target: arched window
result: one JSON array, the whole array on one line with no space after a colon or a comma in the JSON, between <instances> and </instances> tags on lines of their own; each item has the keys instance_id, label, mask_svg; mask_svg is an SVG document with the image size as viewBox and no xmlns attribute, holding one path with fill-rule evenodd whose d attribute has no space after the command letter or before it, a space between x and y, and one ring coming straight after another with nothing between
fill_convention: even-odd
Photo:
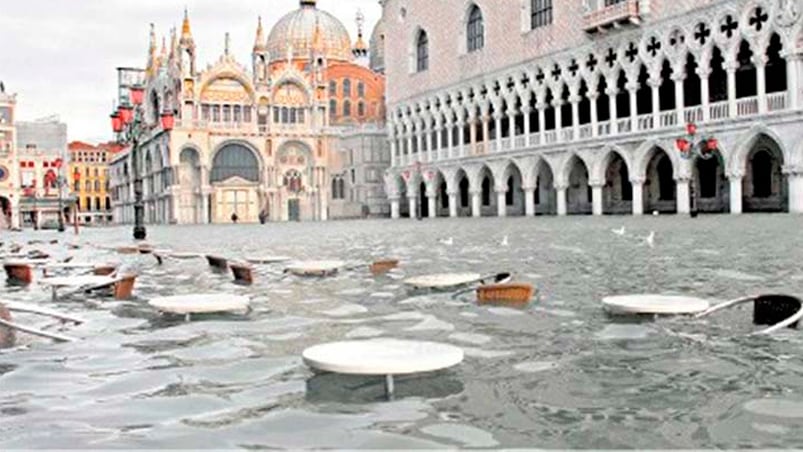
<instances>
[{"instance_id":1,"label":"arched window","mask_svg":"<svg viewBox=\"0 0 803 452\"><path fill-rule=\"evenodd\" d=\"M422 72L428 70L429 53L428 50L428 38L427 34L424 30L420 30L416 40L416 72Z\"/></svg>"},{"instance_id":2,"label":"arched window","mask_svg":"<svg viewBox=\"0 0 803 452\"><path fill-rule=\"evenodd\" d=\"M553 20L553 13L552 0L531 0L531 28L534 29L551 24Z\"/></svg>"},{"instance_id":3,"label":"arched window","mask_svg":"<svg viewBox=\"0 0 803 452\"><path fill-rule=\"evenodd\" d=\"M337 84L335 80L329 82L329 95L332 96L336 96L337 92Z\"/></svg>"},{"instance_id":4,"label":"arched window","mask_svg":"<svg viewBox=\"0 0 803 452\"><path fill-rule=\"evenodd\" d=\"M340 199L345 199L345 180L341 177L339 178L338 179L338 187Z\"/></svg>"},{"instance_id":5,"label":"arched window","mask_svg":"<svg viewBox=\"0 0 803 452\"><path fill-rule=\"evenodd\" d=\"M332 119L336 118L337 114L337 101L333 99L334 100L330 100L329 109L329 114L331 119Z\"/></svg>"},{"instance_id":6,"label":"arched window","mask_svg":"<svg viewBox=\"0 0 803 452\"><path fill-rule=\"evenodd\" d=\"M287 107L283 107L281 111L281 122L286 124L287 123L289 122L289 111Z\"/></svg>"},{"instance_id":7,"label":"arched window","mask_svg":"<svg viewBox=\"0 0 803 452\"><path fill-rule=\"evenodd\" d=\"M298 111L294 108L291 108L289 112L290 112L290 123L294 124L297 122L296 111Z\"/></svg>"},{"instance_id":8,"label":"arched window","mask_svg":"<svg viewBox=\"0 0 803 452\"><path fill-rule=\"evenodd\" d=\"M351 97L351 83L350 79L344 79L343 84L343 97L347 97L345 98Z\"/></svg>"},{"instance_id":9,"label":"arched window","mask_svg":"<svg viewBox=\"0 0 803 452\"><path fill-rule=\"evenodd\" d=\"M250 149L240 144L233 143L226 145L218 151L213 160L213 164L210 181L212 183L224 181L232 177L239 177L248 181L255 182L259 182L259 163L253 151Z\"/></svg>"},{"instance_id":10,"label":"arched window","mask_svg":"<svg viewBox=\"0 0 803 452\"><path fill-rule=\"evenodd\" d=\"M284 176L283 180L283 184L286 188L288 192L293 193L298 193L303 191L303 186L302 177L300 172L296 170L289 170Z\"/></svg>"},{"instance_id":11,"label":"arched window","mask_svg":"<svg viewBox=\"0 0 803 452\"><path fill-rule=\"evenodd\" d=\"M358 111L357 113L358 117L362 117L365 116L365 104L361 101L360 101L357 106Z\"/></svg>"},{"instance_id":12,"label":"arched window","mask_svg":"<svg viewBox=\"0 0 803 452\"><path fill-rule=\"evenodd\" d=\"M107 196L105 199L105 208L107 211L111 211L111 202L110 197Z\"/></svg>"},{"instance_id":13,"label":"arched window","mask_svg":"<svg viewBox=\"0 0 803 452\"><path fill-rule=\"evenodd\" d=\"M482 12L478 6L475 4L471 6L468 18L467 29L467 48L468 52L478 51L484 47L484 25Z\"/></svg>"},{"instance_id":14,"label":"arched window","mask_svg":"<svg viewBox=\"0 0 803 452\"><path fill-rule=\"evenodd\" d=\"M787 90L787 76L786 61L781 55L783 48L782 42L780 36L774 33L771 37L767 50L766 49L767 62L765 66L766 93L782 92Z\"/></svg>"},{"instance_id":15,"label":"arched window","mask_svg":"<svg viewBox=\"0 0 803 452\"><path fill-rule=\"evenodd\" d=\"M361 98L364 98L365 96L365 86L363 82L361 80L357 85L357 96Z\"/></svg>"},{"instance_id":16,"label":"arched window","mask_svg":"<svg viewBox=\"0 0 803 452\"><path fill-rule=\"evenodd\" d=\"M350 101L346 100L343 105L343 117L350 117L351 115L351 105Z\"/></svg>"},{"instance_id":17,"label":"arched window","mask_svg":"<svg viewBox=\"0 0 803 452\"><path fill-rule=\"evenodd\" d=\"M96 211L100 211L102 210L101 205L101 199L100 197L96 197L95 200L95 209Z\"/></svg>"}]
</instances>

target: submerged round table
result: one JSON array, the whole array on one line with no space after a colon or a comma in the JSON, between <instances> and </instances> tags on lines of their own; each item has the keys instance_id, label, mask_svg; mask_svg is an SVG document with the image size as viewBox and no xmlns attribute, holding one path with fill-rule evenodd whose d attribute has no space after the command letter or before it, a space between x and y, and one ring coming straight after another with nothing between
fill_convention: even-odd
<instances>
[{"instance_id":1,"label":"submerged round table","mask_svg":"<svg viewBox=\"0 0 803 452\"><path fill-rule=\"evenodd\" d=\"M286 256L249 256L251 257L246 257L246 261L253 264L271 264L284 262L292 260L291 258Z\"/></svg>"},{"instance_id":2,"label":"submerged round table","mask_svg":"<svg viewBox=\"0 0 803 452\"><path fill-rule=\"evenodd\" d=\"M200 314L230 312L248 311L250 306L248 297L239 295L220 293L209 293L205 294L193 294L162 297L154 298L147 303L161 312L184 315L186 320L189 321L192 314Z\"/></svg>"},{"instance_id":3,"label":"submerged round table","mask_svg":"<svg viewBox=\"0 0 803 452\"><path fill-rule=\"evenodd\" d=\"M605 309L613 314L628 315L646 314L651 315L687 315L700 313L708 309L710 305L709 301L698 298L683 296L671 296L663 295L643 294L641 295L630 295L606 297L602 299L602 304Z\"/></svg>"},{"instance_id":4,"label":"submerged round table","mask_svg":"<svg viewBox=\"0 0 803 452\"><path fill-rule=\"evenodd\" d=\"M426 289L446 289L460 286L472 283L477 282L483 277L477 273L445 273L443 274L436 274L419 276L407 279L404 283L415 288Z\"/></svg>"},{"instance_id":5,"label":"submerged round table","mask_svg":"<svg viewBox=\"0 0 803 452\"><path fill-rule=\"evenodd\" d=\"M113 285L119 280L110 276L88 275L78 275L74 276L52 277L43 279L41 283L50 286L52 291L52 299L55 300L58 298L57 290L60 288L72 288L80 290L84 289L89 290L99 289Z\"/></svg>"},{"instance_id":6,"label":"submerged round table","mask_svg":"<svg viewBox=\"0 0 803 452\"><path fill-rule=\"evenodd\" d=\"M427 372L445 369L459 364L465 358L461 348L446 344L431 342L382 338L369 340L336 342L317 345L304 350L302 356L305 364L314 369L343 374L385 376L386 392L388 398L392 397L394 390L393 376Z\"/></svg>"},{"instance_id":7,"label":"submerged round table","mask_svg":"<svg viewBox=\"0 0 803 452\"><path fill-rule=\"evenodd\" d=\"M288 265L285 270L286 271L298 276L328 276L336 273L345 266L345 262L341 261L334 260L330 261L307 261L295 262Z\"/></svg>"}]
</instances>

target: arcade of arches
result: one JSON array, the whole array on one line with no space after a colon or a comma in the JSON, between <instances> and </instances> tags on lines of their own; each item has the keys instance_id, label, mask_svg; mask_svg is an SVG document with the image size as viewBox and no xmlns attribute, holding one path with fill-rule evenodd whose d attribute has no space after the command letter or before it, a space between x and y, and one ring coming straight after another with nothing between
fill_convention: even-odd
<instances>
[{"instance_id":1,"label":"arcade of arches","mask_svg":"<svg viewBox=\"0 0 803 452\"><path fill-rule=\"evenodd\" d=\"M425 167L415 174L409 172L389 173L387 183L393 217L455 217L611 214L688 213L694 210L701 213L790 212L790 202L803 209L803 193L793 194L794 187L803 188L803 175L789 170L788 155L770 133L759 132L741 142L744 146L727 154L719 149L706 159L683 160L669 143L645 143L633 151L611 147L595 152L525 157L452 166L447 164Z\"/></svg>"}]
</instances>

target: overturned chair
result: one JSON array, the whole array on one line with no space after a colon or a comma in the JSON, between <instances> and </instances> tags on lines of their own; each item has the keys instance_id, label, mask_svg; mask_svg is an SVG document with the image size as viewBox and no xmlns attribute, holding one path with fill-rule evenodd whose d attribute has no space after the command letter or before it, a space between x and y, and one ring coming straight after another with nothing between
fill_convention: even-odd
<instances>
[{"instance_id":1,"label":"overturned chair","mask_svg":"<svg viewBox=\"0 0 803 452\"><path fill-rule=\"evenodd\" d=\"M137 274L119 273L114 273L108 276L92 275L86 275L70 277L57 277L44 279L42 283L50 286L52 291L52 298L55 302L59 297L58 289L68 289L68 292L60 294L62 297L72 295L78 293L86 293L100 291L109 292L117 300L126 300L132 297L134 285L137 277Z\"/></svg>"},{"instance_id":2,"label":"overturned chair","mask_svg":"<svg viewBox=\"0 0 803 452\"><path fill-rule=\"evenodd\" d=\"M716 305L698 314L694 318L702 318L707 317L719 311L746 303L753 302L753 325L769 325L769 327L752 333L749 335L764 335L773 333L785 328L791 328L796 329L803 316L803 303L799 298L787 295L768 294L764 295L750 296L729 301Z\"/></svg>"}]
</instances>

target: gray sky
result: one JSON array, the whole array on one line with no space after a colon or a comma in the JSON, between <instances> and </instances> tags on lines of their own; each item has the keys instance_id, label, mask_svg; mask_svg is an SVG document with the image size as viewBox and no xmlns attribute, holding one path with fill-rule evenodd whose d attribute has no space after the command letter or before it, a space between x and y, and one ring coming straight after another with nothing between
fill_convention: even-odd
<instances>
[{"instance_id":1,"label":"gray sky","mask_svg":"<svg viewBox=\"0 0 803 452\"><path fill-rule=\"evenodd\" d=\"M9 93L17 93L17 120L28 120L58 114L68 125L68 139L93 142L108 141L111 136L108 119L116 93L116 66L144 67L147 55L149 24L154 22L158 36L165 35L169 41L169 29L174 26L180 30L184 7L188 8L197 49L199 69L215 61L223 53L225 32L230 32L232 51L239 62L250 68L250 56L254 41L258 15L262 17L266 35L279 18L299 6L299 0L0 0L2 7L0 18L0 77ZM366 17L366 42L381 13L377 0L319 0L318 7L327 10L342 21L356 40L356 13L359 8Z\"/></svg>"}]
</instances>

